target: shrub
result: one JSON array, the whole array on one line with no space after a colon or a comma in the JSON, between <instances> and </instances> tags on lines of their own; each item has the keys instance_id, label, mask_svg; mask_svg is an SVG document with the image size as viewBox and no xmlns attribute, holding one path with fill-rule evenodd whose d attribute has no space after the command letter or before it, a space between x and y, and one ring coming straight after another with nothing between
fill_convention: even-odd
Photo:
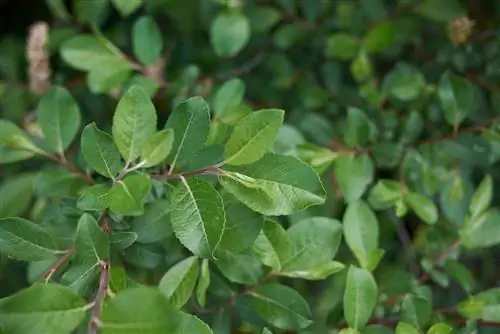
<instances>
[{"instance_id":1,"label":"shrub","mask_svg":"<svg viewBox=\"0 0 500 334\"><path fill-rule=\"evenodd\" d=\"M148 0L76 1L46 0L50 18L39 17L23 37L5 33L0 44L0 161L1 165L0 202L0 332L5 334L54 333L244 333L359 334L468 333L500 327L500 293L495 263L500 236L494 193L500 150L498 63L500 50L493 19L500 14L500 6L492 1L473 6L456 0L361 1L293 0Z\"/></svg>"}]
</instances>

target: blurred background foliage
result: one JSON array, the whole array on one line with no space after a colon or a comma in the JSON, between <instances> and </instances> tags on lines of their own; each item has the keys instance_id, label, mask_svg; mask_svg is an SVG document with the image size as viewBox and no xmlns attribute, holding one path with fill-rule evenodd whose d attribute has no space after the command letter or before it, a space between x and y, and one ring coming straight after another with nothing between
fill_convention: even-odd
<instances>
[{"instance_id":1,"label":"blurred background foliage","mask_svg":"<svg viewBox=\"0 0 500 334\"><path fill-rule=\"evenodd\" d=\"M386 251L374 274L381 289L381 300L373 318L383 318L399 310L403 296L412 290L432 297L433 315L439 318L458 313L456 306L471 295L483 291L494 291L486 298L500 324L500 300L495 289L499 283L500 214L494 208L498 203L500 144L500 1L488 0L72 0L20 1L0 0L0 118L15 122L35 138L41 134L36 121L36 106L47 85L63 85L73 94L81 109L85 124L94 121L103 129L109 129L116 101L131 83L140 84L154 100L162 123L177 103L188 97L199 94L212 104L216 129L209 139L214 143L227 139L228 108L284 108L287 121L275 144L274 151L297 156L313 165L321 173L329 195L326 203L283 220L288 226L306 217L323 216L342 219L347 203L364 197L376 211L380 229L380 248ZM52 174L35 180L34 176L47 163L37 160L0 166L0 217L19 215L36 218L51 193L72 191L67 179ZM318 326L306 333L322 333L342 325L342 294L345 272L321 282L290 282L310 302ZM6 296L29 284L36 269L3 257L0 261L0 296ZM28 35L34 22L48 23L47 66L38 67L36 50L31 53ZM467 322L464 311L450 320L465 333L499 333L496 323ZM155 248L129 254L131 264L148 268L141 261L159 262ZM492 191L491 207L472 200L474 193L485 195ZM355 261L345 244L339 257L346 263ZM179 260L173 251L168 257L169 264ZM476 191L483 180L481 192Z\"/></svg>"}]
</instances>

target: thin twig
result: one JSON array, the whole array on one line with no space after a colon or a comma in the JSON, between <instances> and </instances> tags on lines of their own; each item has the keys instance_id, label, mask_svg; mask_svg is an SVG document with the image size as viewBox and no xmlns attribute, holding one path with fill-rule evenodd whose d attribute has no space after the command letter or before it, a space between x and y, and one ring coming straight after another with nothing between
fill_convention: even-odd
<instances>
[{"instance_id":1,"label":"thin twig","mask_svg":"<svg viewBox=\"0 0 500 334\"><path fill-rule=\"evenodd\" d=\"M64 264L69 257L71 255L75 252L75 248L73 247L69 247L64 253L57 262L53 265L46 271L42 277L45 281L47 283L58 269Z\"/></svg>"},{"instance_id":2,"label":"thin twig","mask_svg":"<svg viewBox=\"0 0 500 334\"><path fill-rule=\"evenodd\" d=\"M97 331L100 325L100 314L102 306L108 290L109 282L109 263L106 259L102 264L102 269L100 279L99 286L95 300L95 303L93 307L89 325L89 329L88 334L97 334Z\"/></svg>"},{"instance_id":3,"label":"thin twig","mask_svg":"<svg viewBox=\"0 0 500 334\"><path fill-rule=\"evenodd\" d=\"M212 166L197 170L188 172L184 172L176 174L172 174L170 173L170 169L165 173L158 175L153 175L152 177L159 180L166 181L170 179L177 179L179 178L193 176L207 174L218 173L220 170L219 165L214 165L216 166Z\"/></svg>"}]
</instances>

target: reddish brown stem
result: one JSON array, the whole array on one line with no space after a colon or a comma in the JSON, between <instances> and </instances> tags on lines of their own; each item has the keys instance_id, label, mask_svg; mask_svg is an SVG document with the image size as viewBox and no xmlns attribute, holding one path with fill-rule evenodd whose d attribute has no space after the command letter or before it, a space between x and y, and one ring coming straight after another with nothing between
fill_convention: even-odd
<instances>
[{"instance_id":1,"label":"reddish brown stem","mask_svg":"<svg viewBox=\"0 0 500 334\"><path fill-rule=\"evenodd\" d=\"M72 247L67 249L58 261L50 268L45 273L42 277L46 282L49 281L54 274L66 261L69 257L71 255L74 253L75 249L76 248Z\"/></svg>"},{"instance_id":2,"label":"reddish brown stem","mask_svg":"<svg viewBox=\"0 0 500 334\"><path fill-rule=\"evenodd\" d=\"M97 334L97 331L100 325L100 321L99 319L102 306L103 303L108 290L109 284L109 263L107 260L102 262L102 268L99 285L94 305L92 309L92 312L90 320L89 329L88 334Z\"/></svg>"}]
</instances>

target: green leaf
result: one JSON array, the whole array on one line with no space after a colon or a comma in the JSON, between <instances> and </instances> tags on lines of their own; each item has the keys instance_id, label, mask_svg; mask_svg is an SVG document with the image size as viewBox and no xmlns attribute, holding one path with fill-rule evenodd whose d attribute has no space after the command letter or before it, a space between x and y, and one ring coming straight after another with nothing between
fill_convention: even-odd
<instances>
[{"instance_id":1,"label":"green leaf","mask_svg":"<svg viewBox=\"0 0 500 334\"><path fill-rule=\"evenodd\" d=\"M108 14L109 10L109 1L93 0L87 0L85 1L74 1L72 10L73 14L79 22L84 23L94 23L98 25L101 24Z\"/></svg>"},{"instance_id":2,"label":"green leaf","mask_svg":"<svg viewBox=\"0 0 500 334\"><path fill-rule=\"evenodd\" d=\"M119 153L110 135L98 129L95 123L91 123L85 127L82 133L81 144L82 153L86 162L97 172L102 175L113 179L122 170L124 166Z\"/></svg>"},{"instance_id":3,"label":"green leaf","mask_svg":"<svg viewBox=\"0 0 500 334\"><path fill-rule=\"evenodd\" d=\"M68 64L77 69L87 71L91 71L97 69L105 69L111 67L130 68L130 64L123 58L105 45L96 37L88 35L78 35L64 42L61 46L60 52L62 57Z\"/></svg>"},{"instance_id":4,"label":"green leaf","mask_svg":"<svg viewBox=\"0 0 500 334\"><path fill-rule=\"evenodd\" d=\"M94 68L88 72L87 79L87 84L91 92L95 94L105 93L109 92L112 88L119 88L128 78L131 72L130 65L127 63L120 62L116 62L108 65Z\"/></svg>"},{"instance_id":5,"label":"green leaf","mask_svg":"<svg viewBox=\"0 0 500 334\"><path fill-rule=\"evenodd\" d=\"M453 126L457 126L464 121L468 114L474 111L477 105L476 90L473 84L469 81L449 71L447 71L441 76L438 87L438 94L446 121Z\"/></svg>"},{"instance_id":6,"label":"green leaf","mask_svg":"<svg viewBox=\"0 0 500 334\"><path fill-rule=\"evenodd\" d=\"M419 70L413 66L399 61L394 68L384 77L382 87L383 91L396 98L403 101L410 101L417 98L421 93L424 88L426 83L425 78Z\"/></svg>"},{"instance_id":7,"label":"green leaf","mask_svg":"<svg viewBox=\"0 0 500 334\"><path fill-rule=\"evenodd\" d=\"M212 23L210 29L210 41L215 52L218 56L225 57L232 57L239 53L247 44L249 42L251 35L250 23L247 17L242 12L236 11L226 11L217 15L217 16Z\"/></svg>"},{"instance_id":8,"label":"green leaf","mask_svg":"<svg viewBox=\"0 0 500 334\"><path fill-rule=\"evenodd\" d=\"M66 334L72 332L83 320L87 311L84 299L80 296L68 288L58 284L37 284L22 290L13 295L0 300L0 327L4 333L21 334L38 334L42 333L61 334Z\"/></svg>"},{"instance_id":9,"label":"green leaf","mask_svg":"<svg viewBox=\"0 0 500 334\"><path fill-rule=\"evenodd\" d=\"M168 299L171 305L176 308L180 308L187 302L191 295L195 286L199 271L199 265L198 258L194 256L191 256L177 263L168 270L162 278L159 284L159 289Z\"/></svg>"},{"instance_id":10,"label":"green leaf","mask_svg":"<svg viewBox=\"0 0 500 334\"><path fill-rule=\"evenodd\" d=\"M12 122L0 119L0 163L7 164L29 159L38 153L43 153L43 151L37 148L28 136L13 123Z\"/></svg>"},{"instance_id":11,"label":"green leaf","mask_svg":"<svg viewBox=\"0 0 500 334\"><path fill-rule=\"evenodd\" d=\"M273 145L279 130L283 123L284 117L284 111L275 109L267 109L254 112L240 120L235 127L225 147L224 153L225 163L232 165L246 165L254 162L262 158L270 149Z\"/></svg>"},{"instance_id":12,"label":"green leaf","mask_svg":"<svg viewBox=\"0 0 500 334\"><path fill-rule=\"evenodd\" d=\"M253 210L263 214L272 216L293 214L312 205L323 204L326 195L320 179L316 172L307 164L291 156L282 156L274 154L267 154L260 160L249 165L232 167L228 166L222 170L219 178L222 186L239 200Z\"/></svg>"},{"instance_id":13,"label":"green leaf","mask_svg":"<svg viewBox=\"0 0 500 334\"><path fill-rule=\"evenodd\" d=\"M467 11L458 0L424 0L415 8L415 12L421 15L426 18L434 21L446 23L453 20L467 15Z\"/></svg>"},{"instance_id":14,"label":"green leaf","mask_svg":"<svg viewBox=\"0 0 500 334\"><path fill-rule=\"evenodd\" d=\"M125 161L127 165L137 159L141 154L143 147L156 132L157 119L156 110L148 95L138 86L131 86L124 94L121 98L117 106L113 119L112 133L114 142Z\"/></svg>"},{"instance_id":15,"label":"green leaf","mask_svg":"<svg viewBox=\"0 0 500 334\"><path fill-rule=\"evenodd\" d=\"M0 218L20 216L27 210L30 205L33 194L33 188L34 174L29 174L24 173L13 176L14 175L4 180L0 185Z\"/></svg>"},{"instance_id":16,"label":"green leaf","mask_svg":"<svg viewBox=\"0 0 500 334\"><path fill-rule=\"evenodd\" d=\"M354 157L343 155L337 158L334 165L335 173L338 184L344 198L347 203L357 200L362 196L373 179L374 167L372 160L368 155L363 155L354 156Z\"/></svg>"},{"instance_id":17,"label":"green leaf","mask_svg":"<svg viewBox=\"0 0 500 334\"><path fill-rule=\"evenodd\" d=\"M200 305L200 306L205 307L206 303L206 297L207 291L210 285L210 272L209 263L207 259L203 259L202 261L200 273L197 286L196 287L196 299Z\"/></svg>"},{"instance_id":18,"label":"green leaf","mask_svg":"<svg viewBox=\"0 0 500 334\"><path fill-rule=\"evenodd\" d=\"M61 154L66 150L76 136L80 126L81 120L80 111L76 102L68 91L64 87L55 86L46 92L41 99L37 109L37 120L43 132L45 141L50 149Z\"/></svg>"},{"instance_id":19,"label":"green leaf","mask_svg":"<svg viewBox=\"0 0 500 334\"><path fill-rule=\"evenodd\" d=\"M371 190L368 197L368 202L374 209L378 210L382 210L387 209L395 205L404 196L405 190L404 185L399 182L393 180L381 179L375 185Z\"/></svg>"},{"instance_id":20,"label":"green leaf","mask_svg":"<svg viewBox=\"0 0 500 334\"><path fill-rule=\"evenodd\" d=\"M88 264L83 264L75 263L70 266L64 273L61 277L60 283L66 286L75 292L81 295L93 292L94 283L97 281L102 267L98 263Z\"/></svg>"},{"instance_id":21,"label":"green leaf","mask_svg":"<svg viewBox=\"0 0 500 334\"><path fill-rule=\"evenodd\" d=\"M364 36L363 45L365 49L368 53L379 53L383 51L391 45L394 39L396 34L394 24L390 21L389 21L378 24L373 28Z\"/></svg>"},{"instance_id":22,"label":"green leaf","mask_svg":"<svg viewBox=\"0 0 500 334\"><path fill-rule=\"evenodd\" d=\"M134 75L128 80L127 85L124 85L125 90L134 85L141 87L147 95L151 98L153 98L157 92L159 88L159 84L149 77L143 75L138 74Z\"/></svg>"},{"instance_id":23,"label":"green leaf","mask_svg":"<svg viewBox=\"0 0 500 334\"><path fill-rule=\"evenodd\" d=\"M447 274L452 278L458 282L467 293L469 293L473 290L475 285L475 281L473 273L468 269L466 265L459 262L455 260L447 260L444 267Z\"/></svg>"},{"instance_id":24,"label":"green leaf","mask_svg":"<svg viewBox=\"0 0 500 334\"><path fill-rule=\"evenodd\" d=\"M287 232L291 247L290 256L283 265L281 272L292 275L296 272L312 270L317 270L318 266L331 261L336 254L341 241L342 231L342 225L336 220L324 217L312 217L300 221L288 229Z\"/></svg>"},{"instance_id":25,"label":"green leaf","mask_svg":"<svg viewBox=\"0 0 500 334\"><path fill-rule=\"evenodd\" d=\"M332 58L347 61L353 59L358 53L360 47L360 43L354 36L344 33L337 33L330 36L326 41L325 54L326 58Z\"/></svg>"},{"instance_id":26,"label":"green leaf","mask_svg":"<svg viewBox=\"0 0 500 334\"><path fill-rule=\"evenodd\" d=\"M280 273L280 275L295 278L310 280L323 280L332 275L341 271L345 268L345 265L339 262L335 261L329 261L320 263L313 266L309 266L306 270L295 270L287 271Z\"/></svg>"},{"instance_id":27,"label":"green leaf","mask_svg":"<svg viewBox=\"0 0 500 334\"><path fill-rule=\"evenodd\" d=\"M264 328L261 334L273 334L269 329L265 328Z\"/></svg>"},{"instance_id":28,"label":"green leaf","mask_svg":"<svg viewBox=\"0 0 500 334\"><path fill-rule=\"evenodd\" d=\"M177 106L168 119L165 128L173 130L175 135L172 149L168 157L168 161L172 167L177 164L182 165L189 161L191 157L197 154L204 146L205 141L207 140L210 128L210 117L209 108L206 102L200 97L194 97L186 100Z\"/></svg>"},{"instance_id":29,"label":"green leaf","mask_svg":"<svg viewBox=\"0 0 500 334\"><path fill-rule=\"evenodd\" d=\"M132 45L134 54L144 65L149 66L153 65L160 56L163 48L163 41L161 32L153 18L149 16L142 16L134 22L132 33Z\"/></svg>"},{"instance_id":30,"label":"green leaf","mask_svg":"<svg viewBox=\"0 0 500 334\"><path fill-rule=\"evenodd\" d=\"M224 209L226 217L226 223L219 247L222 249L238 253L248 249L253 245L261 230L263 222L263 217L257 213L253 211L230 195L223 196L224 204Z\"/></svg>"},{"instance_id":31,"label":"green leaf","mask_svg":"<svg viewBox=\"0 0 500 334\"><path fill-rule=\"evenodd\" d=\"M233 78L222 85L218 88L216 92L212 103L214 115L218 118L224 117L229 110L238 106L242 103L245 92L245 87L244 83L241 79L237 78Z\"/></svg>"},{"instance_id":32,"label":"green leaf","mask_svg":"<svg viewBox=\"0 0 500 334\"><path fill-rule=\"evenodd\" d=\"M476 217L471 218L460 231L460 237L463 245L470 249L479 248L484 248L499 244L500 242L500 235L498 232L498 222L500 218L500 210L494 209L484 213Z\"/></svg>"},{"instance_id":33,"label":"green leaf","mask_svg":"<svg viewBox=\"0 0 500 334\"><path fill-rule=\"evenodd\" d=\"M472 216L477 216L482 213L487 209L490 204L493 194L493 181L491 175L486 175L474 193L471 199L471 202L469 207L469 211Z\"/></svg>"},{"instance_id":34,"label":"green leaf","mask_svg":"<svg viewBox=\"0 0 500 334\"><path fill-rule=\"evenodd\" d=\"M135 12L138 8L142 6L144 0L111 0L113 4L118 11L121 15L122 17L126 17Z\"/></svg>"},{"instance_id":35,"label":"green leaf","mask_svg":"<svg viewBox=\"0 0 500 334\"><path fill-rule=\"evenodd\" d=\"M337 153L328 148L315 145L311 144L303 144L296 147L296 154L290 154L295 156L301 160L311 165L315 170L319 174L321 174L330 167L334 160L338 157Z\"/></svg>"},{"instance_id":36,"label":"green leaf","mask_svg":"<svg viewBox=\"0 0 500 334\"><path fill-rule=\"evenodd\" d=\"M138 235L137 241L143 243L153 243L158 242L167 237L171 233L171 229L169 216L170 212L170 204L169 200L163 199L159 199L147 204L146 204L144 213L133 220L132 225L132 230Z\"/></svg>"},{"instance_id":37,"label":"green leaf","mask_svg":"<svg viewBox=\"0 0 500 334\"><path fill-rule=\"evenodd\" d=\"M95 211L99 212L103 211L109 207L109 192L111 188L110 186L103 184L97 184L86 189L82 194L78 200L77 205L78 209L85 211Z\"/></svg>"},{"instance_id":38,"label":"green leaf","mask_svg":"<svg viewBox=\"0 0 500 334\"><path fill-rule=\"evenodd\" d=\"M498 310L500 306L500 288L493 288L491 289L485 290L475 295L470 296L459 304L457 308L458 313L464 317L468 319L478 319L486 321L493 321L498 322L500 318Z\"/></svg>"},{"instance_id":39,"label":"green leaf","mask_svg":"<svg viewBox=\"0 0 500 334\"><path fill-rule=\"evenodd\" d=\"M362 83L369 79L373 74L373 68L372 63L370 59L365 51L360 51L353 61L351 62L350 69L352 75L357 82Z\"/></svg>"},{"instance_id":40,"label":"green leaf","mask_svg":"<svg viewBox=\"0 0 500 334\"><path fill-rule=\"evenodd\" d=\"M136 216L142 215L144 211L144 203L146 196L150 193L152 185L151 180L147 175L137 173L128 175L122 180L117 181L113 186L109 193L109 208L115 213L123 215Z\"/></svg>"},{"instance_id":41,"label":"green leaf","mask_svg":"<svg viewBox=\"0 0 500 334\"><path fill-rule=\"evenodd\" d=\"M450 325L443 323L439 323L432 325L427 332L427 334L452 334L454 330Z\"/></svg>"},{"instance_id":42,"label":"green leaf","mask_svg":"<svg viewBox=\"0 0 500 334\"><path fill-rule=\"evenodd\" d=\"M214 263L224 276L230 280L231 282L243 284L257 284L262 275L262 270L261 265L256 256L252 252L234 253L221 249L216 251Z\"/></svg>"},{"instance_id":43,"label":"green leaf","mask_svg":"<svg viewBox=\"0 0 500 334\"><path fill-rule=\"evenodd\" d=\"M409 324L403 322L399 322L395 330L395 333L398 334L420 334L418 330L416 328Z\"/></svg>"},{"instance_id":44,"label":"green leaf","mask_svg":"<svg viewBox=\"0 0 500 334\"><path fill-rule=\"evenodd\" d=\"M147 168L152 167L159 164L164 161L170 152L174 141L174 133L172 129L165 129L154 134L144 145L142 149L141 157L141 161L144 161L143 167Z\"/></svg>"},{"instance_id":45,"label":"green leaf","mask_svg":"<svg viewBox=\"0 0 500 334\"><path fill-rule=\"evenodd\" d=\"M286 330L297 330L305 328L312 324L312 316L310 308L308 304L298 292L289 287L278 284L267 284L258 287L249 294L253 297L253 304L257 313L265 320L272 325L278 328Z\"/></svg>"},{"instance_id":46,"label":"green leaf","mask_svg":"<svg viewBox=\"0 0 500 334\"><path fill-rule=\"evenodd\" d=\"M84 187L85 183L82 179L76 177L75 174L62 167L57 166L55 167L45 169L38 174L34 181L34 189L37 194L41 196L51 197L70 196L74 196L79 193L77 192Z\"/></svg>"},{"instance_id":47,"label":"green leaf","mask_svg":"<svg viewBox=\"0 0 500 334\"><path fill-rule=\"evenodd\" d=\"M173 231L180 242L194 254L201 257L212 257L215 251L219 247L222 237L226 220L223 201L220 195L214 187L209 183L200 179L194 178L187 179L182 178L181 181L174 191L171 198L171 222Z\"/></svg>"},{"instance_id":48,"label":"green leaf","mask_svg":"<svg viewBox=\"0 0 500 334\"><path fill-rule=\"evenodd\" d=\"M366 114L366 113L359 109L354 107L349 107L347 112L347 116L345 125L344 130L344 141L348 146L353 147L361 147L366 146L369 142L373 138L375 134L375 130L374 126L371 121Z\"/></svg>"},{"instance_id":49,"label":"green leaf","mask_svg":"<svg viewBox=\"0 0 500 334\"><path fill-rule=\"evenodd\" d=\"M348 271L345 291L343 299L344 313L345 318L349 326L358 329L363 328L367 323L377 303L378 295L378 289L375 281L371 273L367 270L351 266Z\"/></svg>"},{"instance_id":50,"label":"green leaf","mask_svg":"<svg viewBox=\"0 0 500 334\"><path fill-rule=\"evenodd\" d=\"M110 240L112 248L114 248L120 250L126 249L133 245L137 240L137 234L134 232L125 231L121 232L112 232Z\"/></svg>"},{"instance_id":51,"label":"green leaf","mask_svg":"<svg viewBox=\"0 0 500 334\"><path fill-rule=\"evenodd\" d=\"M425 222L429 224L436 224L438 220L438 211L436 206L432 200L424 195L417 193L409 193L405 195L404 200L407 205Z\"/></svg>"},{"instance_id":52,"label":"green leaf","mask_svg":"<svg viewBox=\"0 0 500 334\"><path fill-rule=\"evenodd\" d=\"M423 328L427 324L431 317L432 313L432 309L430 301L426 297L409 294L404 297L401 307L402 312L401 316L401 320L418 328Z\"/></svg>"},{"instance_id":53,"label":"green leaf","mask_svg":"<svg viewBox=\"0 0 500 334\"><path fill-rule=\"evenodd\" d=\"M274 269L279 271L282 267L286 260L290 258L291 246L290 239L287 233L280 224L270 220L265 220L263 227L253 246L253 250L262 263Z\"/></svg>"},{"instance_id":54,"label":"green leaf","mask_svg":"<svg viewBox=\"0 0 500 334\"><path fill-rule=\"evenodd\" d=\"M77 255L82 263L92 264L106 260L109 256L109 246L110 244L109 239L106 233L102 231L94 217L89 214L83 214L78 223L76 231L75 246Z\"/></svg>"},{"instance_id":55,"label":"green leaf","mask_svg":"<svg viewBox=\"0 0 500 334\"><path fill-rule=\"evenodd\" d=\"M57 250L53 237L43 228L39 225L22 218L5 218L0 220L0 251L16 259L24 261L38 261L51 258L62 251Z\"/></svg>"},{"instance_id":56,"label":"green leaf","mask_svg":"<svg viewBox=\"0 0 500 334\"><path fill-rule=\"evenodd\" d=\"M376 216L367 204L361 200L350 202L345 212L343 219L343 229L346 242L349 247L362 267L371 271L370 264L371 264L372 254L377 251L379 239L379 224Z\"/></svg>"},{"instance_id":57,"label":"green leaf","mask_svg":"<svg viewBox=\"0 0 500 334\"><path fill-rule=\"evenodd\" d=\"M270 29L274 27L279 21L281 16L279 11L272 7L268 6L260 6L258 7L250 7L248 13L252 32L259 33L268 33Z\"/></svg>"}]
</instances>

